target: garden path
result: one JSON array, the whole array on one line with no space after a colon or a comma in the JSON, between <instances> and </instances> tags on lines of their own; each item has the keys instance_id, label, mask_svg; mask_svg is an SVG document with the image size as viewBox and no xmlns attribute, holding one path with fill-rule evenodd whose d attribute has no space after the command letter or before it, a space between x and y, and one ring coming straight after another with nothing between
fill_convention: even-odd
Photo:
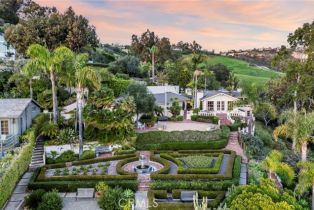
<instances>
[{"instance_id":1,"label":"garden path","mask_svg":"<svg viewBox=\"0 0 314 210\"><path fill-rule=\"evenodd\" d=\"M108 168L108 175L117 175L118 174L116 170L116 166L119 161L112 161L111 160L110 165Z\"/></svg>"},{"instance_id":2,"label":"garden path","mask_svg":"<svg viewBox=\"0 0 314 210\"><path fill-rule=\"evenodd\" d=\"M29 194L25 191L27 191L27 186L33 173L34 172L26 172L23 176L19 182L16 186L9 200L6 205L5 204L4 210L11 210L20 209L21 206L24 200L24 196L25 197Z\"/></svg>"},{"instance_id":3,"label":"garden path","mask_svg":"<svg viewBox=\"0 0 314 210\"><path fill-rule=\"evenodd\" d=\"M219 173L220 174L225 174L227 169L227 165L229 161L230 155L228 154L224 154L223 159L220 166Z\"/></svg>"},{"instance_id":4,"label":"garden path","mask_svg":"<svg viewBox=\"0 0 314 210\"><path fill-rule=\"evenodd\" d=\"M238 132L230 132L228 145L227 145L225 149L232 150L236 152L236 153L242 157L242 161L243 163L247 163L248 161L248 159L239 143L238 138L239 135Z\"/></svg>"}]
</instances>

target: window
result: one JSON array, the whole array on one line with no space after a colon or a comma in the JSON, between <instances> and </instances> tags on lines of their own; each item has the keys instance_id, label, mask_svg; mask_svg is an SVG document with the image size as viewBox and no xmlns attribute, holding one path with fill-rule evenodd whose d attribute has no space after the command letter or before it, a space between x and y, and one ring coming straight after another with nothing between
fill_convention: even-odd
<instances>
[{"instance_id":1,"label":"window","mask_svg":"<svg viewBox=\"0 0 314 210\"><path fill-rule=\"evenodd\" d=\"M224 111L225 109L225 101L221 101L221 110Z\"/></svg>"},{"instance_id":2,"label":"window","mask_svg":"<svg viewBox=\"0 0 314 210\"><path fill-rule=\"evenodd\" d=\"M232 111L233 109L233 102L232 101L228 101L228 111Z\"/></svg>"},{"instance_id":3,"label":"window","mask_svg":"<svg viewBox=\"0 0 314 210\"><path fill-rule=\"evenodd\" d=\"M208 111L214 111L214 102L213 101L209 101L208 104Z\"/></svg>"},{"instance_id":4,"label":"window","mask_svg":"<svg viewBox=\"0 0 314 210\"><path fill-rule=\"evenodd\" d=\"M4 135L8 135L9 133L8 121L7 120L3 120L0 122L1 124L1 134Z\"/></svg>"},{"instance_id":5,"label":"window","mask_svg":"<svg viewBox=\"0 0 314 210\"><path fill-rule=\"evenodd\" d=\"M217 111L220 111L220 101L217 101Z\"/></svg>"}]
</instances>

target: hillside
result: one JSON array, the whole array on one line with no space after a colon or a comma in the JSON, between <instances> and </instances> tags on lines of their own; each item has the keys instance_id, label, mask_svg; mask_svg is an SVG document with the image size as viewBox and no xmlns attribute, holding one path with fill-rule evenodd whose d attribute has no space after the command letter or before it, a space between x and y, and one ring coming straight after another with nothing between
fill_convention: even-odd
<instances>
[{"instance_id":1,"label":"hillside","mask_svg":"<svg viewBox=\"0 0 314 210\"><path fill-rule=\"evenodd\" d=\"M208 61L210 64L216 64L220 63L223 64L229 68L238 77L241 82L247 82L254 83L257 85L263 85L269 80L272 78L277 78L284 74L283 73L275 71L269 69L256 66L253 66L248 63L244 61L232 58L221 56L210 56L210 60L209 58Z\"/></svg>"}]
</instances>

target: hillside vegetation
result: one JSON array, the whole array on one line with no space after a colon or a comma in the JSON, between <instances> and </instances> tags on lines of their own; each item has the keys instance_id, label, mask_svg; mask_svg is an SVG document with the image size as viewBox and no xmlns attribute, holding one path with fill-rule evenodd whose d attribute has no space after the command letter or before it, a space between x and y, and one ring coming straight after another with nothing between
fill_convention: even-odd
<instances>
[{"instance_id":1,"label":"hillside vegetation","mask_svg":"<svg viewBox=\"0 0 314 210\"><path fill-rule=\"evenodd\" d=\"M241 82L247 82L254 83L257 85L263 85L269 80L272 78L277 78L284 75L283 73L256 66L252 66L248 63L244 61L227 57L219 56L210 56L210 60L209 58L208 61L210 64L222 64L228 67L238 78Z\"/></svg>"}]
</instances>

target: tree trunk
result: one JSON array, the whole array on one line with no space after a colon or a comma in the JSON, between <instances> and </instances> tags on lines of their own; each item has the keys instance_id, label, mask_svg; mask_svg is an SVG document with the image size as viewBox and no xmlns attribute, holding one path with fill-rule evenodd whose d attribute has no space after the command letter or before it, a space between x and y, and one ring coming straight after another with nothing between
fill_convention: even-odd
<instances>
[{"instance_id":1,"label":"tree trunk","mask_svg":"<svg viewBox=\"0 0 314 210\"><path fill-rule=\"evenodd\" d=\"M51 70L50 75L51 83L52 87L52 91L53 107L53 123L56 124L57 124L58 116L58 107L57 96L56 87L55 82L56 84L56 77L55 75Z\"/></svg>"},{"instance_id":2,"label":"tree trunk","mask_svg":"<svg viewBox=\"0 0 314 210\"><path fill-rule=\"evenodd\" d=\"M78 110L78 122L79 138L79 157L80 159L83 153L83 131L82 114L82 97L83 93L81 92L83 92L81 88L78 88L77 90L77 94Z\"/></svg>"},{"instance_id":3,"label":"tree trunk","mask_svg":"<svg viewBox=\"0 0 314 210\"><path fill-rule=\"evenodd\" d=\"M195 89L194 102L194 109L197 108L197 87L198 79L196 75L195 80Z\"/></svg>"},{"instance_id":4,"label":"tree trunk","mask_svg":"<svg viewBox=\"0 0 314 210\"><path fill-rule=\"evenodd\" d=\"M307 157L307 142L303 142L305 143L302 143L301 148L301 159L302 161L306 161Z\"/></svg>"},{"instance_id":5,"label":"tree trunk","mask_svg":"<svg viewBox=\"0 0 314 210\"><path fill-rule=\"evenodd\" d=\"M270 169L268 173L268 178L271 179L272 177L271 178L272 171Z\"/></svg>"},{"instance_id":6,"label":"tree trunk","mask_svg":"<svg viewBox=\"0 0 314 210\"><path fill-rule=\"evenodd\" d=\"M30 98L33 99L33 94L32 81L32 77L29 81L30 93Z\"/></svg>"},{"instance_id":7,"label":"tree trunk","mask_svg":"<svg viewBox=\"0 0 314 210\"><path fill-rule=\"evenodd\" d=\"M167 88L165 83L165 96L164 101L165 99L164 110L164 115L167 116Z\"/></svg>"},{"instance_id":8,"label":"tree trunk","mask_svg":"<svg viewBox=\"0 0 314 210\"><path fill-rule=\"evenodd\" d=\"M154 57L154 52L152 52L152 81L155 82L155 75L154 62L155 64Z\"/></svg>"}]
</instances>

